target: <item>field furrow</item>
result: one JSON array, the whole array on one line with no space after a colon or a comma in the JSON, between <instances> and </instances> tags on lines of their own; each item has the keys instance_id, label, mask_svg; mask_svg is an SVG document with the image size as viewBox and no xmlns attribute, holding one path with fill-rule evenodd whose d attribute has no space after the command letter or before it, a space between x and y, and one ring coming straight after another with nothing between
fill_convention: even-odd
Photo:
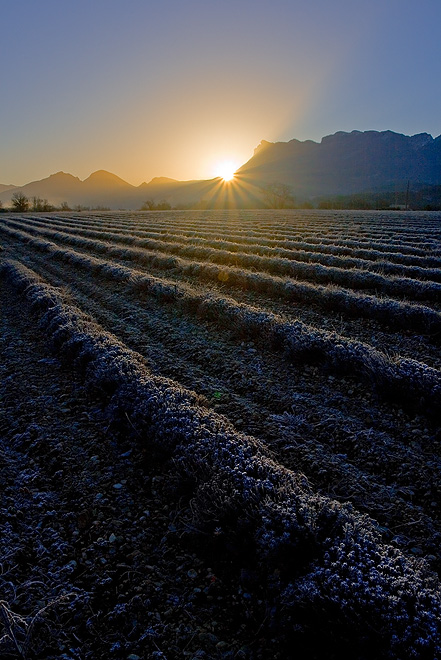
<instances>
[{"instance_id":1,"label":"field furrow","mask_svg":"<svg viewBox=\"0 0 441 660\"><path fill-rule=\"evenodd\" d=\"M297 278L341 285L356 289L375 290L382 294L397 296L405 296L418 300L439 302L441 298L441 286L436 280L441 277L438 269L413 268L412 273L415 279L386 272L389 266L393 271L397 265L380 262L382 273L377 273L363 267L366 262L357 267L357 260L339 259L339 266L334 266L328 261L336 258L331 255L284 250L270 255L261 253L262 245L248 246L246 252L230 248L241 247L237 244L229 244L224 250L219 246L194 244L188 245L177 240L172 242L155 239L140 238L133 234L119 234L108 231L98 231L86 228L67 228L62 225L43 222L34 219L30 224L22 221L18 225L9 220L11 226L20 226L29 231L40 229L41 234L50 237L67 238L68 233L79 238L77 244L85 243L85 238L97 239L96 246L102 243L119 244L128 247L142 248L149 252L172 254L198 261L204 260L224 265L230 265ZM430 281L430 274L435 281Z\"/></svg>"},{"instance_id":2,"label":"field furrow","mask_svg":"<svg viewBox=\"0 0 441 660\"><path fill-rule=\"evenodd\" d=\"M346 339L337 334L319 330L304 324L295 319L288 322L268 311L237 302L233 299L189 287L172 280L167 280L75 251L60 248L54 243L27 236L23 232L7 229L9 233L57 259L84 269L92 275L116 282L128 282L139 293L146 293L164 302L171 303L188 313L201 316L216 322L222 328L234 322L238 332L247 335L254 334L259 342L266 342L277 351L284 351L290 360L313 362L320 360L340 374L355 368L361 378L373 383L389 395L410 398L415 387L421 388L424 395L420 401L423 407L430 401L435 402L438 395L434 385L439 377L438 372L411 360L396 358L394 364L369 346ZM408 372L414 375L408 379Z\"/></svg>"},{"instance_id":3,"label":"field furrow","mask_svg":"<svg viewBox=\"0 0 441 660\"><path fill-rule=\"evenodd\" d=\"M39 249L54 252L59 244L79 246L86 249L94 255L104 255L116 262L130 265L135 264L138 269L144 268L150 273L155 272L161 277L161 272L166 271L168 277L183 277L196 285L202 281L210 282L218 287L232 289L236 299L242 291L250 291L270 298L274 301L282 300L304 306L312 305L327 312L342 313L350 317L364 318L388 325L400 324L402 330L414 330L427 334L436 342L440 335L441 317L438 312L425 306L360 294L356 294L344 289L299 282L295 280L246 271L239 268L224 266L217 266L210 263L186 260L173 256L167 256L153 252L131 248L120 248L105 242L99 242L78 236L70 236L59 232L53 233L49 230L41 230L41 235L52 239L57 239L58 243L35 239L31 242ZM40 235L37 229L31 228L29 233L4 227L3 231L23 241L30 241L32 235ZM298 316L298 307L293 315Z\"/></svg>"},{"instance_id":4,"label":"field furrow","mask_svg":"<svg viewBox=\"0 0 441 660\"><path fill-rule=\"evenodd\" d=\"M88 214L86 222L100 225L104 220L106 225L124 227L132 229L134 221L139 228L149 229L153 223L155 228L162 233L167 233L171 229L194 236L211 234L218 230L224 235L241 237L244 241L260 239L265 240L286 240L297 237L304 238L310 236L312 240L317 242L318 237L328 240L352 240L370 245L374 242L395 243L410 243L410 247L418 246L439 251L439 242L441 235L438 222L427 215L420 214L404 221L398 215L396 221L387 222L388 215L376 214L363 214L358 220L355 212L340 214L324 213L318 216L312 212L278 212L277 219L270 222L262 222L263 217L270 218L274 214L270 212L204 212L192 211L190 216L187 212L163 212L135 213L129 218L121 214ZM84 214L69 214L74 221L80 223L84 221Z\"/></svg>"},{"instance_id":5,"label":"field furrow","mask_svg":"<svg viewBox=\"0 0 441 660\"><path fill-rule=\"evenodd\" d=\"M233 278L228 287L236 301L270 310L275 311L285 318L294 321L300 320L326 331L333 330L340 334L369 344L375 349L382 345L387 345L388 353L411 358L418 358L421 362L437 367L441 366L439 353L437 335L433 333L434 328L423 324L433 318L436 326L437 314L422 307L424 313L421 319L418 313L418 307L394 303L391 309L387 301L374 299L363 296L352 297L334 290L316 288L309 285L287 285L284 281L281 288L275 288L276 295L269 301L267 297L268 287L263 288L264 293L257 294L255 285L262 279L255 275L249 278L248 282L254 285L251 291L235 287ZM33 245L43 251L53 253L57 259L62 259L65 252L50 242L38 240L9 228L6 232L25 242L31 240ZM410 312L410 321L420 328L430 329L434 343L430 341L430 336L415 336L404 332L404 328L409 326L406 310ZM212 275L221 289L225 289L227 283L219 283L217 276L225 273L225 269L217 270L212 265L208 270L208 275ZM193 278L193 286L202 291L200 267ZM304 293L302 303L290 303L285 299L294 293L297 291L297 299ZM397 332L394 324L389 331L383 322L388 319L404 326ZM180 280L176 277L175 267L168 271L169 283ZM163 271L149 267L147 273L155 273L159 280L163 279ZM116 277L119 269L106 269L107 277ZM343 308L350 312L346 319L339 313ZM368 314L375 305L375 314ZM75 254L71 254L65 257L75 259ZM367 309L359 308L367 302ZM272 280L269 284L277 284L277 280ZM142 270L142 265L137 263L137 268ZM337 309L331 304L335 300ZM193 265L188 270L193 273ZM317 299L320 304L313 304ZM176 263L173 258L172 265Z\"/></svg>"},{"instance_id":6,"label":"field furrow","mask_svg":"<svg viewBox=\"0 0 441 660\"><path fill-rule=\"evenodd\" d=\"M379 260L371 260L324 253L317 251L308 251L300 248L291 250L280 247L268 247L257 242L246 244L247 253L263 256L318 263L328 266L334 266L342 268L366 270L383 274L426 280L441 281L441 269L412 266L390 262L385 259ZM74 219L71 225L61 219L46 219L32 218L32 223L52 229L58 229L85 236L107 240L128 245L140 245L143 238L163 240L164 234L157 231L145 231L135 228L129 232L127 227L119 228L114 225L110 226L94 225L87 222L80 228ZM244 245L230 240L224 240L196 237L191 237L169 231L166 235L168 242L177 243L183 246L192 245L224 250L236 253L244 250Z\"/></svg>"},{"instance_id":7,"label":"field furrow","mask_svg":"<svg viewBox=\"0 0 441 660\"><path fill-rule=\"evenodd\" d=\"M398 250L388 251L391 242L385 241L378 250L372 249L372 241L363 249L357 242L355 248L323 241L324 232L319 229L311 237L312 243L304 240L309 235L305 232L299 233L298 240L278 239L267 238L268 234L273 235L273 230L254 236L255 232L251 229L238 231L232 228L226 230L224 224L210 224L206 228L200 227L198 231L190 230L180 227L175 216L172 222L164 223L155 219L155 214L149 215L147 219L138 213L132 220L121 222L116 215L108 218L96 217L75 217L59 218L50 216L49 222L61 223L64 228L71 226L97 230L125 233L129 232L134 238L171 239L180 242L184 241L198 245L204 244L214 247L222 246L232 251L248 250L248 248L260 248L274 250L284 250L295 257L296 253L304 251L319 254L368 260L373 262L386 261L398 265L416 266L418 268L433 268L438 269L441 265L441 256L430 256L430 251L424 250L414 251L410 250L408 254L403 254ZM33 220L41 218L43 216L34 216ZM47 216L42 222L48 222Z\"/></svg>"}]
</instances>

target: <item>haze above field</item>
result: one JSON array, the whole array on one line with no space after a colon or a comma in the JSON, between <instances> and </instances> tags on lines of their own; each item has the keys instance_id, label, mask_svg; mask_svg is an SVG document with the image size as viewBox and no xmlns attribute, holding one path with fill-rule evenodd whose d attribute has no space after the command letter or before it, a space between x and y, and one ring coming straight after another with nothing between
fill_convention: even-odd
<instances>
[{"instance_id":1,"label":"haze above field","mask_svg":"<svg viewBox=\"0 0 441 660\"><path fill-rule=\"evenodd\" d=\"M340 130L391 130L409 135L426 132L436 136L441 133L441 87L438 82L441 47L438 33L441 20L441 4L436 0L355 3L348 0L302 2L279 0L270 3L250 1L211 3L204 1L148 3L137 0L126 3L110 0L23 1L2 6L2 93L0 149L0 182L22 185L62 170L84 179L97 169L112 171L135 186L160 175L182 180L211 178L218 175L221 162L228 160L239 166L250 158L260 141L316 140Z\"/></svg>"}]
</instances>

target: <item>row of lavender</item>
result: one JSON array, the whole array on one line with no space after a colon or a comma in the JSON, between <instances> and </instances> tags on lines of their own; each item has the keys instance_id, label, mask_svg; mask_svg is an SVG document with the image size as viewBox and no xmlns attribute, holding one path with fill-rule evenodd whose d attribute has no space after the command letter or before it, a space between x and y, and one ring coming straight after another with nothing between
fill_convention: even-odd
<instances>
[{"instance_id":1,"label":"row of lavender","mask_svg":"<svg viewBox=\"0 0 441 660\"><path fill-rule=\"evenodd\" d=\"M255 439L238 433L226 419L202 407L198 396L165 379L152 376L136 355L66 302L60 291L38 279L32 271L15 262L4 262L0 272L24 297L58 355L80 372L86 385L101 395L111 420L121 423L128 417L132 428L145 447L173 459L180 479L191 485L193 508L202 533L221 525L225 534L242 543L266 587L268 611L279 626L279 634L294 643L307 648L317 631L319 620L322 641L335 650L352 647L354 652L375 653L376 657L402 657L433 658L441 653L441 602L438 582L420 564L381 542L377 533L367 518L312 491L303 477L280 467L270 459L265 448ZM254 323L268 331L268 319L254 317Z\"/></svg>"}]
</instances>

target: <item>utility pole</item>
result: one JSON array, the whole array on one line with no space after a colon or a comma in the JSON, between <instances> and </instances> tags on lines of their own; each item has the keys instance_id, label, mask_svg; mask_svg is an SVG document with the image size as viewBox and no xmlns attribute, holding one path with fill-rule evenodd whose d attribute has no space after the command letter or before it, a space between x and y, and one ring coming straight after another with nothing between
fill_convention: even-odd
<instances>
[{"instance_id":1,"label":"utility pole","mask_svg":"<svg viewBox=\"0 0 441 660\"><path fill-rule=\"evenodd\" d=\"M408 208L409 196L409 192L410 180L408 180L406 194L406 200L405 209L407 212Z\"/></svg>"}]
</instances>

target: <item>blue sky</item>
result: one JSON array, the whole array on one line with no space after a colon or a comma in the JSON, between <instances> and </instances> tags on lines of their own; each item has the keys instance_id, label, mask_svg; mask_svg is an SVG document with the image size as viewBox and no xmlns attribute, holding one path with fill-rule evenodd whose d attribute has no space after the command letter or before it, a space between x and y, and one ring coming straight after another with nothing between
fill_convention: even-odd
<instances>
[{"instance_id":1,"label":"blue sky","mask_svg":"<svg viewBox=\"0 0 441 660\"><path fill-rule=\"evenodd\" d=\"M107 169L136 185L157 175L183 179L213 177L221 160L233 160L238 166L250 158L260 140L319 139L338 130L392 130L407 134L426 132L441 135L441 75L441 0L333 0L222 0L165 0L153 2L137 0L17 0L1 3L2 36L0 43L0 182L20 185L63 169L83 179L96 169Z\"/></svg>"}]
</instances>

